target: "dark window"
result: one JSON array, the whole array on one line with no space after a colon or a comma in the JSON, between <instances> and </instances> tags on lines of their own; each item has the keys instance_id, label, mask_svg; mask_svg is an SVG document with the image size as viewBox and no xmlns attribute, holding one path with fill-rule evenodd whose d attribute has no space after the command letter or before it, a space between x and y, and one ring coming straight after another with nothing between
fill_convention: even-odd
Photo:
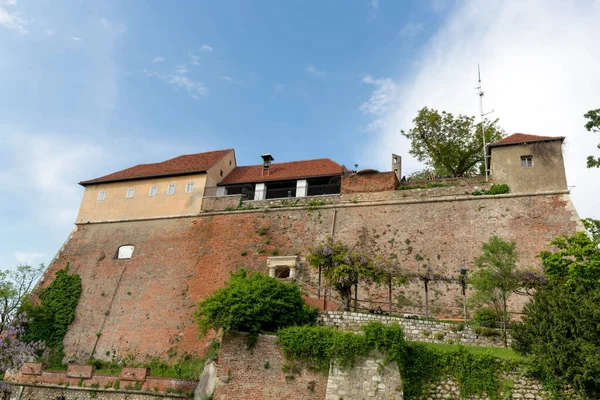
<instances>
[{"instance_id":1,"label":"dark window","mask_svg":"<svg viewBox=\"0 0 600 400\"><path fill-rule=\"evenodd\" d=\"M532 163L532 156L521 156L521 167L526 168L530 168L533 166Z\"/></svg>"}]
</instances>

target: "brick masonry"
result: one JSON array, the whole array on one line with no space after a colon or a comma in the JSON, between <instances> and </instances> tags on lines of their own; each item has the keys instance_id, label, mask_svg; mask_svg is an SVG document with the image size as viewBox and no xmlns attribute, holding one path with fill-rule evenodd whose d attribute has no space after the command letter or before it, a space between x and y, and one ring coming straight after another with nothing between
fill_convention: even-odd
<instances>
[{"instance_id":1,"label":"brick masonry","mask_svg":"<svg viewBox=\"0 0 600 400\"><path fill-rule=\"evenodd\" d=\"M247 336L243 334L225 336L222 341L217 370L217 383L213 396L214 400L242 399L247 400L278 400L282 399L299 400L324 399L327 386L327 376L315 372L290 370L284 373L282 366L287 363L281 351L275 343L276 336L261 335L252 350L248 350L246 342Z\"/></svg>"},{"instance_id":2,"label":"brick masonry","mask_svg":"<svg viewBox=\"0 0 600 400\"><path fill-rule=\"evenodd\" d=\"M394 243L390 251L397 252L402 267L417 272L431 264L436 273L455 277L461 267L472 267L473 257L481 252L481 243L493 235L517 241L521 267L539 268L540 259L535 257L556 236L575 232L578 228L578 217L567 194L546 194L533 196L464 197L455 199L396 201L385 203L350 203L313 208L270 208L222 213L207 213L194 217L78 225L42 278L40 285L45 288L52 280L57 270L70 263L70 271L81 275L83 290L73 321L64 339L66 361L83 362L91 356L107 359L114 353L118 356L132 355L141 362L154 355L164 357L170 349L179 353L203 353L204 346L211 337L199 339L193 316L197 303L226 281L230 272L242 266L266 273L266 258L272 254L306 256L310 248L322 242L333 232L335 239L354 245L365 235L383 248ZM462 298L459 285L433 281L429 292L431 315L461 316ZM422 282L416 281L394 290L394 297L401 295L411 301L395 312L422 312L424 292ZM385 302L387 295L385 288L360 286L359 298ZM116 259L117 248L124 244L135 244L133 258L125 260ZM302 273L302 279L316 286L317 279L314 268L307 266ZM526 298L515 297L511 303L514 310L520 309ZM383 192L397 197L401 191ZM371 308L378 303L362 305Z\"/></svg>"},{"instance_id":3,"label":"brick masonry","mask_svg":"<svg viewBox=\"0 0 600 400\"><path fill-rule=\"evenodd\" d=\"M503 347L503 342L499 336L487 337L475 334L470 326L463 326L462 330L458 331L459 325L457 324L395 317L361 313L334 311L321 312L320 323L326 326L334 326L340 329L358 331L361 326L373 321L379 321L386 324L397 323L403 327L406 339L412 341L435 343L443 343L493 347ZM508 336L508 342L510 345L511 340Z\"/></svg>"},{"instance_id":4,"label":"brick masonry","mask_svg":"<svg viewBox=\"0 0 600 400\"><path fill-rule=\"evenodd\" d=\"M377 173L363 174L343 176L341 183L341 193L343 194L362 193L388 191L393 191L399 184L398 178L394 172L386 172L384 173Z\"/></svg>"},{"instance_id":5,"label":"brick masonry","mask_svg":"<svg viewBox=\"0 0 600 400\"><path fill-rule=\"evenodd\" d=\"M15 386L9 400L56 400L62 393L66 400L144 400L171 399L187 399L190 397L184 396L157 394L149 393L145 394L126 391L111 391L97 390L86 388L71 388L67 389L58 387L32 386Z\"/></svg>"}]
</instances>

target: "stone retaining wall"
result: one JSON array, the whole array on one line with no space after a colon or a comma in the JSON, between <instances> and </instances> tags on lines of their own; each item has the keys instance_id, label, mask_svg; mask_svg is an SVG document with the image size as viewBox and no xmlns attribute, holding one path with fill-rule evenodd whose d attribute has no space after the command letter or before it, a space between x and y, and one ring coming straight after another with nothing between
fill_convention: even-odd
<instances>
[{"instance_id":1,"label":"stone retaining wall","mask_svg":"<svg viewBox=\"0 0 600 400\"><path fill-rule=\"evenodd\" d=\"M543 389L540 383L527 378L510 375L504 378L510 380L514 383L513 387L504 389L504 398L540 400L548 400L552 398L549 393ZM460 399L460 391L456 381L450 377L444 377L441 381L431 385L428 394L424 396L421 400L454 399ZM489 399L488 395L469 397L469 399L476 400ZM513 395L508 397L509 392Z\"/></svg>"},{"instance_id":2,"label":"stone retaining wall","mask_svg":"<svg viewBox=\"0 0 600 400\"><path fill-rule=\"evenodd\" d=\"M363 325L373 321L380 321L387 324L395 322L401 325L404 329L406 340L433 343L445 343L495 347L503 347L501 336L487 337L475 334L471 326L463 326L463 330L459 331L459 324L403 318L373 314L367 314L350 312L334 311L325 311L321 313L320 321L323 325L330 326L335 326L341 329L348 330L357 330ZM508 340L509 344L511 340L509 336Z\"/></svg>"}]
</instances>

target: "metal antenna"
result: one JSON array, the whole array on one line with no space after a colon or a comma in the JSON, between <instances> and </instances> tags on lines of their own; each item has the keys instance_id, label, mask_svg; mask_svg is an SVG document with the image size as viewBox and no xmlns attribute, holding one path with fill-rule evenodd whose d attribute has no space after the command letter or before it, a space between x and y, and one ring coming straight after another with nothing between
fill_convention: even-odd
<instances>
[{"instance_id":1,"label":"metal antenna","mask_svg":"<svg viewBox=\"0 0 600 400\"><path fill-rule=\"evenodd\" d=\"M476 88L478 91L480 108L481 122L482 135L483 147L483 151L484 159L483 157L486 182L488 181L489 177L489 171L487 165L487 157L488 159L486 148L485 132L484 121L484 116L493 113L494 111L493 109L485 114L483 111L483 99L484 93L482 90L481 76L480 71L480 67L478 63L478 85Z\"/></svg>"}]
</instances>

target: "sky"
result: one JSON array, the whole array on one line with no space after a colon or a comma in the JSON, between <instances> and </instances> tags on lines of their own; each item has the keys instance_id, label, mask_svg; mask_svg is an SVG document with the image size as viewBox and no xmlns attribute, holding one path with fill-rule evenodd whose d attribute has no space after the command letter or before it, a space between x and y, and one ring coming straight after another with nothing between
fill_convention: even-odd
<instances>
[{"instance_id":1,"label":"sky","mask_svg":"<svg viewBox=\"0 0 600 400\"><path fill-rule=\"evenodd\" d=\"M258 164L262 153L271 152L276 162L328 157L349 167L391 170L391 152L401 154L406 175L423 167L407 153L411 144L398 132L409 129L418 110L425 106L458 114L478 115L477 64L481 65L485 107L507 132L566 137L564 152L568 184L579 216L600 218L600 169L586 169L586 156L598 153L599 136L585 131L583 113L600 107L600 54L597 50L600 33L600 0L504 0L454 0L242 1L163 2L0 0L0 185L0 270L23 264L49 263L72 231L84 189L76 183L142 163L156 162L184 154L235 147L238 165Z\"/></svg>"}]
</instances>

